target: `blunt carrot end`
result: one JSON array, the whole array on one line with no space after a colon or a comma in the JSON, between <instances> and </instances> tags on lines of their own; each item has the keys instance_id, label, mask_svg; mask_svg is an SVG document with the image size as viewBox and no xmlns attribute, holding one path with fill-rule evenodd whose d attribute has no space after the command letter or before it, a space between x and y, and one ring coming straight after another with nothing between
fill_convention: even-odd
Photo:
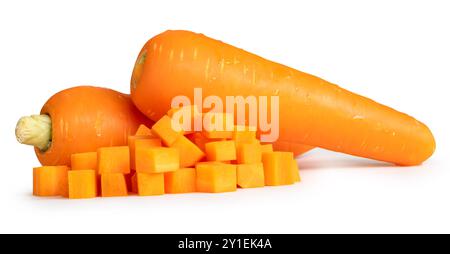
<instances>
[{"instance_id":1,"label":"blunt carrot end","mask_svg":"<svg viewBox=\"0 0 450 254\"><path fill-rule=\"evenodd\" d=\"M50 116L46 115L32 115L20 118L16 126L15 132L17 141L22 144L31 145L36 147L43 151L47 150L51 142L52 133L52 127L51 120Z\"/></svg>"}]
</instances>

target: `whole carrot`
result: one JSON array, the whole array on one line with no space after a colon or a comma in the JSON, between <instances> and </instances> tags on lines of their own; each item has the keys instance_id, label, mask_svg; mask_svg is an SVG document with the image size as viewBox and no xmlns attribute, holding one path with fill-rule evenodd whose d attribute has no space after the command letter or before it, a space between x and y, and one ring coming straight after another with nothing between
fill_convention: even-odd
<instances>
[{"instance_id":1,"label":"whole carrot","mask_svg":"<svg viewBox=\"0 0 450 254\"><path fill-rule=\"evenodd\" d=\"M40 115L22 117L17 124L16 133L17 140L21 143L33 145L37 156L42 165L70 165L70 154L85 152L93 152L101 147L126 145L128 136L134 134L140 124L152 125L153 123L137 110L131 101L130 96L110 89L87 86L79 86L60 91L51 97L42 108Z\"/></svg>"},{"instance_id":2,"label":"whole carrot","mask_svg":"<svg viewBox=\"0 0 450 254\"><path fill-rule=\"evenodd\" d=\"M435 142L432 134L426 126L412 117L364 97L343 89L336 85L317 77L268 60L217 40L188 31L167 31L156 36L147 42L138 57L131 81L131 94L133 102L145 114L154 120L165 114L174 96L186 95L192 100L194 87L202 87L204 96L215 95L225 100L225 96L239 95L267 96L278 95L280 99L279 119L280 123L280 140L320 147L335 151L402 165L416 165L421 163L432 155L435 149Z\"/></svg>"}]
</instances>

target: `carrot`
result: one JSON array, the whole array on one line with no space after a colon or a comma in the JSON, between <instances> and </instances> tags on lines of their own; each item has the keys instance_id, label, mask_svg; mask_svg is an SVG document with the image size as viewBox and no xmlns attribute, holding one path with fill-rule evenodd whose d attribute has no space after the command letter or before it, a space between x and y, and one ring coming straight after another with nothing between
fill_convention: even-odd
<instances>
[{"instance_id":1,"label":"carrot","mask_svg":"<svg viewBox=\"0 0 450 254\"><path fill-rule=\"evenodd\" d=\"M237 167L237 185L242 188L247 188L264 187L265 183L264 176L264 172L263 165L260 161L259 163L247 164L239 164L235 167Z\"/></svg>"},{"instance_id":2,"label":"carrot","mask_svg":"<svg viewBox=\"0 0 450 254\"><path fill-rule=\"evenodd\" d=\"M128 146L118 146L116 147L104 147L98 149L98 174L117 173L126 174L130 173L130 152Z\"/></svg>"},{"instance_id":3,"label":"carrot","mask_svg":"<svg viewBox=\"0 0 450 254\"><path fill-rule=\"evenodd\" d=\"M97 152L88 152L86 153L82 153L72 154L71 157L71 170L87 170L85 169L97 170Z\"/></svg>"},{"instance_id":4,"label":"carrot","mask_svg":"<svg viewBox=\"0 0 450 254\"><path fill-rule=\"evenodd\" d=\"M109 173L105 174L101 174L101 193L102 197L108 197L127 196L128 194L128 190L125 177L124 174L120 173Z\"/></svg>"},{"instance_id":5,"label":"carrot","mask_svg":"<svg viewBox=\"0 0 450 254\"><path fill-rule=\"evenodd\" d=\"M42 167L38 167L33 169L33 195L38 196L67 196L67 173L69 169L67 166L44 166Z\"/></svg>"},{"instance_id":6,"label":"carrot","mask_svg":"<svg viewBox=\"0 0 450 254\"><path fill-rule=\"evenodd\" d=\"M166 113L173 97L179 95L187 95L193 102L193 88L200 87L204 96L215 95L225 101L225 96L271 96L278 95L280 99L279 111L280 140L320 147L335 151L403 165L416 165L421 163L432 155L435 149L435 140L427 126L412 117L364 97L343 89L333 84L314 76L265 59L217 40L188 31L168 31L154 37L146 43L139 55L131 81L131 97L136 106L149 117L155 121Z\"/></svg>"},{"instance_id":7,"label":"carrot","mask_svg":"<svg viewBox=\"0 0 450 254\"><path fill-rule=\"evenodd\" d=\"M128 136L134 134L141 123L151 127L152 122L137 110L130 100L129 96L109 89L89 86L81 86L64 90L54 95L46 102L41 111L41 115L20 118L16 128L16 136L19 142L35 146L35 152L42 165L70 165L71 155L77 153L94 152L101 147L126 145Z\"/></svg>"},{"instance_id":8,"label":"carrot","mask_svg":"<svg viewBox=\"0 0 450 254\"><path fill-rule=\"evenodd\" d=\"M236 191L237 182L236 169L236 165L227 164L218 162L201 162L196 165L196 190L199 192L217 193L222 192L229 192Z\"/></svg>"},{"instance_id":9,"label":"carrot","mask_svg":"<svg viewBox=\"0 0 450 254\"><path fill-rule=\"evenodd\" d=\"M220 161L222 162L227 161L236 160L236 149L235 142L233 141L216 141L214 142L210 142L205 144L205 148L207 159L210 161Z\"/></svg>"},{"instance_id":10,"label":"carrot","mask_svg":"<svg viewBox=\"0 0 450 254\"><path fill-rule=\"evenodd\" d=\"M139 196L145 196L160 195L164 194L165 189L164 186L164 174L162 173L141 173L137 172L135 176L136 180L135 184L136 192Z\"/></svg>"},{"instance_id":11,"label":"carrot","mask_svg":"<svg viewBox=\"0 0 450 254\"><path fill-rule=\"evenodd\" d=\"M196 191L196 168L182 168L175 171L164 173L164 181L165 193L187 193Z\"/></svg>"},{"instance_id":12,"label":"carrot","mask_svg":"<svg viewBox=\"0 0 450 254\"><path fill-rule=\"evenodd\" d=\"M72 199L92 198L96 197L98 192L97 185L97 175L95 170L74 170L68 172L68 190L69 198Z\"/></svg>"}]
</instances>

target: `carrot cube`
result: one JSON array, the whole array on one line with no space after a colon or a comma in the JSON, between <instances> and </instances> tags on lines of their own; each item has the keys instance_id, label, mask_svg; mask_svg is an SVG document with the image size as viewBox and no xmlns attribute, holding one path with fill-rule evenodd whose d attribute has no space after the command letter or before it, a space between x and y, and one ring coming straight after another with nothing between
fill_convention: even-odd
<instances>
[{"instance_id":1,"label":"carrot cube","mask_svg":"<svg viewBox=\"0 0 450 254\"><path fill-rule=\"evenodd\" d=\"M146 147L140 148L138 147L136 151L136 172L143 173L161 173L165 172L174 171L180 168L180 157L178 149L174 148L170 148L162 147L158 148Z\"/></svg>"},{"instance_id":2,"label":"carrot cube","mask_svg":"<svg viewBox=\"0 0 450 254\"><path fill-rule=\"evenodd\" d=\"M236 151L235 142L233 141L218 141L214 142L210 142L205 144L205 148L207 156L208 161L223 161L236 160Z\"/></svg>"},{"instance_id":3,"label":"carrot cube","mask_svg":"<svg viewBox=\"0 0 450 254\"><path fill-rule=\"evenodd\" d=\"M193 166L205 156L204 152L193 143L187 138L183 136L180 136L172 145L171 147L174 148L178 149L180 157L180 167L189 167Z\"/></svg>"},{"instance_id":4,"label":"carrot cube","mask_svg":"<svg viewBox=\"0 0 450 254\"><path fill-rule=\"evenodd\" d=\"M164 181L165 193L187 193L196 191L196 168L183 168L172 172L168 172L164 174Z\"/></svg>"},{"instance_id":5,"label":"carrot cube","mask_svg":"<svg viewBox=\"0 0 450 254\"><path fill-rule=\"evenodd\" d=\"M151 137L152 135L151 129L146 126L143 124L141 124L138 128L135 134L135 136L147 136Z\"/></svg>"},{"instance_id":6,"label":"carrot cube","mask_svg":"<svg viewBox=\"0 0 450 254\"><path fill-rule=\"evenodd\" d=\"M98 174L111 173L120 173L125 174L130 173L130 155L128 146L120 146L116 147L104 147L98 149Z\"/></svg>"},{"instance_id":7,"label":"carrot cube","mask_svg":"<svg viewBox=\"0 0 450 254\"><path fill-rule=\"evenodd\" d=\"M196 164L196 190L199 192L208 192L212 193L227 192L236 191L237 187L236 166L231 164L227 164L215 162L205 162Z\"/></svg>"},{"instance_id":8,"label":"carrot cube","mask_svg":"<svg viewBox=\"0 0 450 254\"><path fill-rule=\"evenodd\" d=\"M269 152L273 152L273 148L272 144L265 144L261 145L261 152L264 153Z\"/></svg>"},{"instance_id":9,"label":"carrot cube","mask_svg":"<svg viewBox=\"0 0 450 254\"><path fill-rule=\"evenodd\" d=\"M293 153L289 152L271 152L269 153L264 153L262 156L263 165L264 169L265 180L265 184L269 186L284 185L293 184L294 182L292 171L292 167Z\"/></svg>"},{"instance_id":10,"label":"carrot cube","mask_svg":"<svg viewBox=\"0 0 450 254\"><path fill-rule=\"evenodd\" d=\"M198 121L202 121L202 115L199 111L197 107L197 105L189 105L191 106L186 106L179 108L174 108L170 109L167 113L168 116L174 120L174 121L179 123L179 126L181 126L184 132L184 134L189 134L194 133L195 122L198 118Z\"/></svg>"},{"instance_id":11,"label":"carrot cube","mask_svg":"<svg viewBox=\"0 0 450 254\"><path fill-rule=\"evenodd\" d=\"M72 154L71 157L71 169L74 170L84 170L86 169L97 170L97 152L88 152L84 153L80 153Z\"/></svg>"},{"instance_id":12,"label":"carrot cube","mask_svg":"<svg viewBox=\"0 0 450 254\"><path fill-rule=\"evenodd\" d=\"M237 144L246 143L259 143L259 142L256 138L256 128L247 126L246 126L239 125L234 127L234 130L232 134L232 139L236 141Z\"/></svg>"},{"instance_id":13,"label":"carrot cube","mask_svg":"<svg viewBox=\"0 0 450 254\"><path fill-rule=\"evenodd\" d=\"M101 177L101 193L102 197L107 197L126 196L128 195L128 191L124 174L120 173L108 173L106 174L102 174Z\"/></svg>"},{"instance_id":14,"label":"carrot cube","mask_svg":"<svg viewBox=\"0 0 450 254\"><path fill-rule=\"evenodd\" d=\"M234 125L234 115L229 113L205 113L203 120L203 129L202 134L206 137L210 139L231 139L233 135Z\"/></svg>"},{"instance_id":15,"label":"carrot cube","mask_svg":"<svg viewBox=\"0 0 450 254\"><path fill-rule=\"evenodd\" d=\"M183 135L183 131L180 129L181 130L174 129L177 127L181 127L174 122L172 120L169 116L165 115L153 125L152 129L152 133L162 139L163 143L167 146L169 146L173 144L179 136Z\"/></svg>"},{"instance_id":16,"label":"carrot cube","mask_svg":"<svg viewBox=\"0 0 450 254\"><path fill-rule=\"evenodd\" d=\"M97 196L97 175L95 170L73 170L68 172L68 193L70 199L76 199L93 198Z\"/></svg>"},{"instance_id":17,"label":"carrot cube","mask_svg":"<svg viewBox=\"0 0 450 254\"><path fill-rule=\"evenodd\" d=\"M135 154L136 148L137 146L141 147L145 146L146 147L161 147L161 141L159 138L148 136L129 136L128 139L128 143L130 154L130 168L134 170L135 170Z\"/></svg>"},{"instance_id":18,"label":"carrot cube","mask_svg":"<svg viewBox=\"0 0 450 254\"><path fill-rule=\"evenodd\" d=\"M67 173L69 169L67 166L44 166L40 167L33 168L33 195L38 196L67 196Z\"/></svg>"},{"instance_id":19,"label":"carrot cube","mask_svg":"<svg viewBox=\"0 0 450 254\"><path fill-rule=\"evenodd\" d=\"M136 177L137 191L138 195L143 196L160 195L164 194L164 174L162 173L136 173Z\"/></svg>"},{"instance_id":20,"label":"carrot cube","mask_svg":"<svg viewBox=\"0 0 450 254\"><path fill-rule=\"evenodd\" d=\"M257 163L261 162L262 158L262 155L261 148L260 144L254 143L243 143L237 146L237 163L240 164L248 164Z\"/></svg>"},{"instance_id":21,"label":"carrot cube","mask_svg":"<svg viewBox=\"0 0 450 254\"><path fill-rule=\"evenodd\" d=\"M265 183L264 177L264 173L263 164L261 163L256 163L252 164L241 164L237 165L237 185L242 188L247 188L264 187Z\"/></svg>"},{"instance_id":22,"label":"carrot cube","mask_svg":"<svg viewBox=\"0 0 450 254\"><path fill-rule=\"evenodd\" d=\"M291 163L292 164L291 169L291 179L295 182L299 182L301 181L301 177L300 177L298 165L296 160L294 158Z\"/></svg>"}]
</instances>

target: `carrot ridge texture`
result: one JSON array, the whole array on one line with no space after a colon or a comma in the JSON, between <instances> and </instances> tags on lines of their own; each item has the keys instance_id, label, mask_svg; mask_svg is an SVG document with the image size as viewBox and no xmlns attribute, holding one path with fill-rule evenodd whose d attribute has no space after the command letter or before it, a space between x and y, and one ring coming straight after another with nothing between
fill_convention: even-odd
<instances>
[{"instance_id":1,"label":"carrot ridge texture","mask_svg":"<svg viewBox=\"0 0 450 254\"><path fill-rule=\"evenodd\" d=\"M271 61L220 41L189 31L166 31L152 38L145 44L138 57L141 61L137 61L131 82L131 96L134 104L152 120L156 120L165 115L171 104L172 98L180 94L185 95L192 101L194 88L201 87L204 96L216 95L224 101L226 96L279 96L279 140L319 147L344 153L402 165L418 165L431 156L435 149L435 140L427 126L412 117L369 99L346 90L334 84L317 77ZM175 133L169 133L164 141L169 143L174 141Z\"/></svg>"}]
</instances>

